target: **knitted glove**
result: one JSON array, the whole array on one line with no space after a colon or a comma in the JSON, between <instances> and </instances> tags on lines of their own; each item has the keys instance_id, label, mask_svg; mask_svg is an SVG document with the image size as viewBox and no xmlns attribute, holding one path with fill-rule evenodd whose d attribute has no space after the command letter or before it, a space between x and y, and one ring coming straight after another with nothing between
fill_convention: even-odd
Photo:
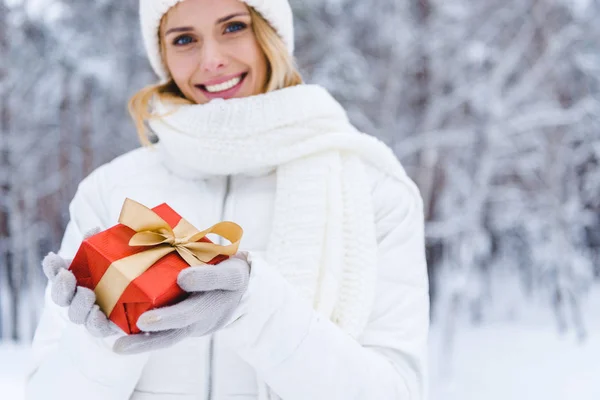
<instances>
[{"instance_id":1,"label":"knitted glove","mask_svg":"<svg viewBox=\"0 0 600 400\"><path fill-rule=\"evenodd\" d=\"M58 305L62 307L69 307L68 312L69 319L75 324L84 325L91 334L97 337L105 337L120 332L120 329L113 323L106 316L95 303L96 299L95 294L91 289L76 285L76 279L72 272L68 270L71 260L65 260L59 256L53 253L49 253L42 262L42 265L44 273L51 283L51 298ZM99 232L99 229L94 229L86 234L83 238L87 238Z\"/></svg>"},{"instance_id":2,"label":"knitted glove","mask_svg":"<svg viewBox=\"0 0 600 400\"><path fill-rule=\"evenodd\" d=\"M121 337L115 343L113 349L116 353L127 354L133 354L168 347L187 337L206 335L216 331L226 325L231 318L247 288L249 280L250 266L245 252L240 252L217 265L192 266L180 272L178 276L178 284L184 290L191 293L188 298L172 306L151 310L141 315L136 325L145 333Z\"/></svg>"}]
</instances>

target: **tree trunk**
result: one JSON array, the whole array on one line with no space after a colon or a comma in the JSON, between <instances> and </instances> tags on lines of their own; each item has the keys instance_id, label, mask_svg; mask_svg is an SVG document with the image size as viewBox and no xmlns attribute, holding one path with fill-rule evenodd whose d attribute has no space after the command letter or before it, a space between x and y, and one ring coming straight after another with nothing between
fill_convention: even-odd
<instances>
[{"instance_id":1,"label":"tree trunk","mask_svg":"<svg viewBox=\"0 0 600 400\"><path fill-rule=\"evenodd\" d=\"M12 267L9 249L10 230L9 221L9 207L8 200L10 196L11 189L8 171L10 171L9 156L9 136L10 114L8 101L9 97L5 91L8 78L8 66L6 62L8 58L8 39L6 29L6 18L8 10L4 2L0 2L0 339L8 334L9 325L8 314L9 305L8 296L1 294L8 293L9 288L8 283L8 271Z\"/></svg>"}]
</instances>

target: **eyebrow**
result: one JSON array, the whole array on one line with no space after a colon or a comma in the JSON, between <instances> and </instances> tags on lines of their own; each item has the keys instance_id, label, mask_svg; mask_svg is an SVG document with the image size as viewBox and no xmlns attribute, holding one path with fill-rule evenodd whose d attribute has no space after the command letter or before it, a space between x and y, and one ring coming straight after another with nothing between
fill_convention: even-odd
<instances>
[{"instance_id":1,"label":"eyebrow","mask_svg":"<svg viewBox=\"0 0 600 400\"><path fill-rule=\"evenodd\" d=\"M221 18L216 21L216 25L226 22L236 17L241 16L249 16L250 14L246 12L242 12L244 13L237 13L226 16ZM193 30L193 27L175 27L177 28L172 28L168 30L165 34L165 36L169 35L170 33L181 32L187 32Z\"/></svg>"},{"instance_id":2,"label":"eyebrow","mask_svg":"<svg viewBox=\"0 0 600 400\"><path fill-rule=\"evenodd\" d=\"M175 28L172 28L168 30L165 34L165 36L169 35L170 33L181 32L185 32L193 30L193 28L191 27L179 27Z\"/></svg>"},{"instance_id":3,"label":"eyebrow","mask_svg":"<svg viewBox=\"0 0 600 400\"><path fill-rule=\"evenodd\" d=\"M239 13L231 14L231 15L221 18L218 20L217 20L216 24L220 24L224 22L228 21L236 17L241 16L247 16L251 15L247 12L241 12Z\"/></svg>"}]
</instances>

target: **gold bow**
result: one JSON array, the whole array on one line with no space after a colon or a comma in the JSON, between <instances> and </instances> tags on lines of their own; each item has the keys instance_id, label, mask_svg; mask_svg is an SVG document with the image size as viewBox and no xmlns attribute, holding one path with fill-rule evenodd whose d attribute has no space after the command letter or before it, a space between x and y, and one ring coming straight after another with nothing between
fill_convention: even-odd
<instances>
[{"instance_id":1,"label":"gold bow","mask_svg":"<svg viewBox=\"0 0 600 400\"><path fill-rule=\"evenodd\" d=\"M98 305L108 317L128 285L135 279L141 275L160 259L173 251L177 251L184 261L190 265L205 264L219 255L232 255L237 252L243 231L240 226L232 222L227 221L219 223L203 231L199 231L184 218L173 228L155 212L145 206L130 199L126 199L121 211L119 222L137 232L129 241L129 246L148 246L148 250L114 261L109 267L94 289ZM231 241L229 245L220 245L209 242L197 242L211 232Z\"/></svg>"},{"instance_id":2,"label":"gold bow","mask_svg":"<svg viewBox=\"0 0 600 400\"><path fill-rule=\"evenodd\" d=\"M177 251L182 258L190 265L201 263L207 263L218 255L232 255L236 253L242 236L242 227L232 222L221 222L204 231L199 231L187 221L182 218L175 228L171 228L168 223L153 211L145 206L130 199L126 199L119 218L119 222L137 232L130 240L129 246L148 246L152 247L164 245L172 247L172 251ZM232 244L223 246L212 243L197 241L210 233L217 234L229 240Z\"/></svg>"}]
</instances>

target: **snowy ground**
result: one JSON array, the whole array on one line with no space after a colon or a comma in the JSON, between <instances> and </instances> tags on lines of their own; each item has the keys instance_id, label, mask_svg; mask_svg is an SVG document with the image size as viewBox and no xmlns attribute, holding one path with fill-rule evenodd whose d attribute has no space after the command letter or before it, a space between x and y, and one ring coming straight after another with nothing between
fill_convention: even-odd
<instances>
[{"instance_id":1,"label":"snowy ground","mask_svg":"<svg viewBox=\"0 0 600 400\"><path fill-rule=\"evenodd\" d=\"M454 346L447 346L448 338L444 336L439 326L432 326L430 337L430 352L431 400L600 400L600 288L596 286L586 296L582 296L580 305L587 337L582 341L578 338L572 325L563 335L559 334L555 317L545 298L541 297L527 299L506 281L498 280L500 284L496 285L494 312L488 313L487 321L477 328L460 320L454 335Z\"/></svg>"},{"instance_id":2,"label":"snowy ground","mask_svg":"<svg viewBox=\"0 0 600 400\"><path fill-rule=\"evenodd\" d=\"M462 331L456 335L456 346L450 362L445 362L444 352L440 350L440 338L436 330L432 330L431 351L431 400L437 400L578 400L600 400L600 336L597 332L584 343L580 344L572 337L560 338L555 331L531 327L503 325L497 325Z\"/></svg>"},{"instance_id":3,"label":"snowy ground","mask_svg":"<svg viewBox=\"0 0 600 400\"><path fill-rule=\"evenodd\" d=\"M433 326L431 337L431 400L596 400L600 399L600 334L594 332L584 344L579 344L571 337L560 338L556 332L548 328L516 326L505 323L478 328L462 329L456 336L456 346L452 356L446 355L440 349L442 341L438 330ZM24 346L4 345L0 347L0 398L4 400L22 400L22 387L28 349Z\"/></svg>"}]
</instances>

